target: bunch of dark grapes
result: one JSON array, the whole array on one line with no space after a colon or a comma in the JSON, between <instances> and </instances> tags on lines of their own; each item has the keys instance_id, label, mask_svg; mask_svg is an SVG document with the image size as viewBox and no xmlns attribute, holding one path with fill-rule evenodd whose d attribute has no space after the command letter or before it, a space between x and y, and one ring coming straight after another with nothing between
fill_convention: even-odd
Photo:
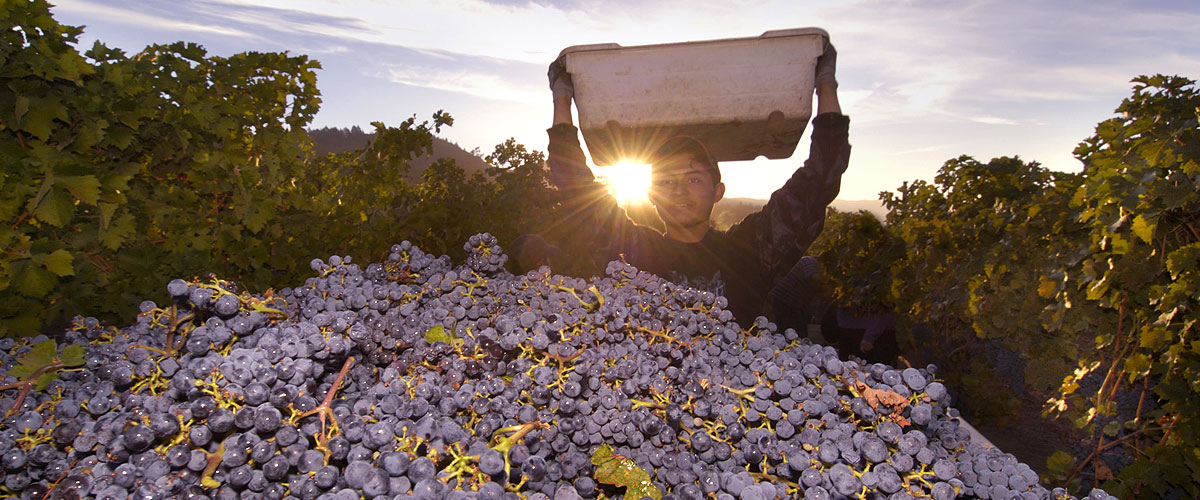
<instances>
[{"instance_id":1,"label":"bunch of dark grapes","mask_svg":"<svg viewBox=\"0 0 1200 500\"><path fill-rule=\"evenodd\" d=\"M1065 491L1044 489L1032 469L1000 451L971 443L932 368L900 368L841 359L833 348L813 344L760 318L744 326L734 321L724 298L671 283L615 261L603 277L586 280L536 271L518 277L503 271L505 256L493 237L483 234L469 239L467 265L455 266L406 242L394 246L387 260L361 268L345 256L311 261L315 276L296 287L265 295L247 294L220 280L169 282L169 304L144 303L134 324L118 328L80 317L66 339L86 347L82 367L51 359L30 374L31 352L46 339L0 340L0 363L5 371L0 432L0 491L24 499L63 498L324 499L574 499L578 498L753 499L1067 498ZM1098 489L1089 498L1106 498Z\"/></svg>"}]
</instances>

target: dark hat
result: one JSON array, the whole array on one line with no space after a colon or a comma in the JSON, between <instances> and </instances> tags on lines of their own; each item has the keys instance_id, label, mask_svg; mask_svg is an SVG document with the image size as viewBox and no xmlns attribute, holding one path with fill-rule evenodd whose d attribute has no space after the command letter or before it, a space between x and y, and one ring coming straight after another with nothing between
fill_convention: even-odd
<instances>
[{"instance_id":1,"label":"dark hat","mask_svg":"<svg viewBox=\"0 0 1200 500\"><path fill-rule=\"evenodd\" d=\"M520 274L539 267L541 262L560 253L560 248L546 242L539 234L522 234L513 240L509 253L513 258Z\"/></svg>"},{"instance_id":2,"label":"dark hat","mask_svg":"<svg viewBox=\"0 0 1200 500\"><path fill-rule=\"evenodd\" d=\"M652 167L667 157L679 154L685 154L701 160L713 177L715 184L721 182L721 175L718 165L702 142L692 136L680 135L669 138L658 147L651 159Z\"/></svg>"}]
</instances>

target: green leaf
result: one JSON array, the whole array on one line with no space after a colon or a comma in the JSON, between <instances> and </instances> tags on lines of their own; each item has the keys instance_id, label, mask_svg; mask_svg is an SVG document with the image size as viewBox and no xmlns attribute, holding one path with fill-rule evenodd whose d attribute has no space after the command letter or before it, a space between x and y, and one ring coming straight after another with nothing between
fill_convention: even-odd
<instances>
[{"instance_id":1,"label":"green leaf","mask_svg":"<svg viewBox=\"0 0 1200 500\"><path fill-rule=\"evenodd\" d=\"M425 335L426 341L431 344L440 341L452 346L456 345L459 340L454 335L452 332L448 331L441 325L437 325L430 329Z\"/></svg>"},{"instance_id":2,"label":"green leaf","mask_svg":"<svg viewBox=\"0 0 1200 500\"><path fill-rule=\"evenodd\" d=\"M52 190L37 206L33 212L38 219L48 224L58 227L63 227L69 222L74 210L74 206L73 201L69 195L58 190Z\"/></svg>"},{"instance_id":3,"label":"green leaf","mask_svg":"<svg viewBox=\"0 0 1200 500\"><path fill-rule=\"evenodd\" d=\"M1163 342L1164 338L1163 333L1161 328L1152 327L1144 329L1140 336L1140 340L1139 347L1156 351Z\"/></svg>"},{"instance_id":4,"label":"green leaf","mask_svg":"<svg viewBox=\"0 0 1200 500\"><path fill-rule=\"evenodd\" d=\"M64 365L68 367L73 367L82 366L85 362L85 346L74 343L63 348L59 356L59 358Z\"/></svg>"},{"instance_id":5,"label":"green leaf","mask_svg":"<svg viewBox=\"0 0 1200 500\"><path fill-rule=\"evenodd\" d=\"M57 346L54 339L49 339L33 345L31 350L19 359L16 366L9 370L8 374L21 379L25 379L32 375L38 370L46 366L53 364L56 358L57 350Z\"/></svg>"},{"instance_id":6,"label":"green leaf","mask_svg":"<svg viewBox=\"0 0 1200 500\"><path fill-rule=\"evenodd\" d=\"M134 219L132 215L128 213L123 213L117 217L107 229L101 229L100 234L100 240L101 244L110 250L115 250L119 248L128 236L134 232L135 228Z\"/></svg>"},{"instance_id":7,"label":"green leaf","mask_svg":"<svg viewBox=\"0 0 1200 500\"><path fill-rule=\"evenodd\" d=\"M22 118L28 111L30 107L30 99L24 96L18 95L15 99L14 107L12 117L18 120Z\"/></svg>"},{"instance_id":8,"label":"green leaf","mask_svg":"<svg viewBox=\"0 0 1200 500\"><path fill-rule=\"evenodd\" d=\"M1109 437L1116 437L1119 433L1123 427L1120 422L1114 420L1107 423L1102 430L1103 434Z\"/></svg>"},{"instance_id":9,"label":"green leaf","mask_svg":"<svg viewBox=\"0 0 1200 500\"><path fill-rule=\"evenodd\" d=\"M118 124L114 124L106 130L107 134L113 145L117 146L118 149L123 150L127 148L135 137L134 131L128 127Z\"/></svg>"},{"instance_id":10,"label":"green leaf","mask_svg":"<svg viewBox=\"0 0 1200 500\"><path fill-rule=\"evenodd\" d=\"M55 183L64 187L76 198L85 203L93 205L97 204L99 200L101 183L94 175L84 175L82 176L64 176L55 178Z\"/></svg>"},{"instance_id":11,"label":"green leaf","mask_svg":"<svg viewBox=\"0 0 1200 500\"><path fill-rule=\"evenodd\" d=\"M249 210L243 220L244 226L253 233L259 233L263 228L275 215L275 210L271 205L261 204Z\"/></svg>"},{"instance_id":12,"label":"green leaf","mask_svg":"<svg viewBox=\"0 0 1200 500\"><path fill-rule=\"evenodd\" d=\"M46 196L50 193L54 183L53 173L52 171L48 171L46 176L41 183L37 194L29 202L27 206L27 210L32 211L36 210L44 200Z\"/></svg>"},{"instance_id":13,"label":"green leaf","mask_svg":"<svg viewBox=\"0 0 1200 500\"><path fill-rule=\"evenodd\" d=\"M653 484L648 473L637 465L635 461L629 458L614 454L611 447L607 444L603 444L592 456L591 463L597 467L594 473L594 479L601 484L607 484L626 489L625 498L638 498L649 497L656 500L662 499L662 493Z\"/></svg>"},{"instance_id":14,"label":"green leaf","mask_svg":"<svg viewBox=\"0 0 1200 500\"><path fill-rule=\"evenodd\" d=\"M118 205L113 203L106 203L102 202L98 204L100 215L100 228L103 230L108 228L113 215L118 207Z\"/></svg>"},{"instance_id":15,"label":"green leaf","mask_svg":"<svg viewBox=\"0 0 1200 500\"><path fill-rule=\"evenodd\" d=\"M1118 255L1122 255L1130 253L1133 247L1132 243L1133 242L1120 233L1112 233L1109 238L1109 242L1111 246L1112 252Z\"/></svg>"},{"instance_id":16,"label":"green leaf","mask_svg":"<svg viewBox=\"0 0 1200 500\"><path fill-rule=\"evenodd\" d=\"M59 277L74 275L74 270L72 265L73 257L67 250L59 249L47 255L41 256L41 263L45 268Z\"/></svg>"},{"instance_id":17,"label":"green leaf","mask_svg":"<svg viewBox=\"0 0 1200 500\"><path fill-rule=\"evenodd\" d=\"M19 129L27 132L43 141L49 139L53 129L55 119L67 120L68 116L64 105L56 100L46 99L40 99L34 103L20 121Z\"/></svg>"},{"instance_id":18,"label":"green leaf","mask_svg":"<svg viewBox=\"0 0 1200 500\"><path fill-rule=\"evenodd\" d=\"M28 297L35 298L41 298L47 295L57 284L57 280L53 274L41 266L37 265L28 265L34 263L30 262L22 266L14 272L14 276L12 281L16 291Z\"/></svg>"},{"instance_id":19,"label":"green leaf","mask_svg":"<svg viewBox=\"0 0 1200 500\"><path fill-rule=\"evenodd\" d=\"M1136 379L1148 374L1150 366L1150 359L1143 353L1135 353L1126 359L1124 368L1131 382Z\"/></svg>"},{"instance_id":20,"label":"green leaf","mask_svg":"<svg viewBox=\"0 0 1200 500\"><path fill-rule=\"evenodd\" d=\"M1155 221L1148 221L1144 215L1139 215L1133 220L1132 230L1135 236L1148 244L1152 241L1156 223Z\"/></svg>"},{"instance_id":21,"label":"green leaf","mask_svg":"<svg viewBox=\"0 0 1200 500\"><path fill-rule=\"evenodd\" d=\"M1047 460L1047 467L1049 471L1058 474L1069 474L1075 465L1076 461L1074 456L1062 450L1057 450Z\"/></svg>"}]
</instances>

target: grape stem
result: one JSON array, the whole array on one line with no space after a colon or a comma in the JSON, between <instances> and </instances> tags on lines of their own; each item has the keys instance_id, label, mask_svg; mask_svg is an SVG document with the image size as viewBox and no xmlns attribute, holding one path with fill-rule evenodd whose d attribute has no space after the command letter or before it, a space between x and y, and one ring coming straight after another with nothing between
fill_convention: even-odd
<instances>
[{"instance_id":1,"label":"grape stem","mask_svg":"<svg viewBox=\"0 0 1200 500\"><path fill-rule=\"evenodd\" d=\"M172 306L170 310L170 320L166 334L167 336L163 350L143 345L136 344L130 345L129 349L140 348L155 352L167 357L174 357L179 349L183 347L188 332L182 332L177 343L175 337L175 333L182 324L194 318L194 313L190 312L182 316L178 316L178 311L176 307Z\"/></svg>"},{"instance_id":2,"label":"grape stem","mask_svg":"<svg viewBox=\"0 0 1200 500\"><path fill-rule=\"evenodd\" d=\"M0 391L21 388L13 404L5 415L12 415L15 410L21 407L30 390L36 382L39 377L48 372L57 370L66 366L63 362L59 361L52 364L44 366L32 373L29 377L14 383L0 386Z\"/></svg>"},{"instance_id":3,"label":"grape stem","mask_svg":"<svg viewBox=\"0 0 1200 500\"><path fill-rule=\"evenodd\" d=\"M784 484L790 487L799 489L801 487L798 483L764 472L750 472L751 476L761 479Z\"/></svg>"},{"instance_id":4,"label":"grape stem","mask_svg":"<svg viewBox=\"0 0 1200 500\"><path fill-rule=\"evenodd\" d=\"M506 476L510 475L511 467L509 453L512 447L521 439L530 432L545 426L539 421L533 421L519 426L513 426L497 429L493 435L493 439L497 439L500 434L512 432L512 434L498 439L499 442L491 448L502 453L505 461L504 470Z\"/></svg>"},{"instance_id":5,"label":"grape stem","mask_svg":"<svg viewBox=\"0 0 1200 500\"><path fill-rule=\"evenodd\" d=\"M212 478L213 474L221 463L225 448L225 442L223 441L215 452L210 453L206 453L207 463L201 478L201 484L208 488L217 488L222 484Z\"/></svg>"},{"instance_id":6,"label":"grape stem","mask_svg":"<svg viewBox=\"0 0 1200 500\"><path fill-rule=\"evenodd\" d=\"M300 414L295 420L299 420L314 414L318 415L321 425L321 432L314 438L317 442L317 448L324 453L327 463L331 453L327 445L330 440L340 432L337 420L333 413L331 405L336 393L342 385L346 375L356 359L352 356L347 358L333 383L327 392L322 402L318 407Z\"/></svg>"},{"instance_id":7,"label":"grape stem","mask_svg":"<svg viewBox=\"0 0 1200 500\"><path fill-rule=\"evenodd\" d=\"M54 490L61 482L72 470L78 461L72 461L71 465L63 471L53 483L49 487L49 488L43 497L43 499L51 498Z\"/></svg>"},{"instance_id":8,"label":"grape stem","mask_svg":"<svg viewBox=\"0 0 1200 500\"><path fill-rule=\"evenodd\" d=\"M1104 451L1124 441L1148 432L1165 430L1165 427L1157 427L1153 428L1143 428L1121 437L1110 442L1099 446L1073 470L1064 483L1069 483L1090 463Z\"/></svg>"},{"instance_id":9,"label":"grape stem","mask_svg":"<svg viewBox=\"0 0 1200 500\"><path fill-rule=\"evenodd\" d=\"M654 402L631 399L630 400L633 408L645 407L663 410L666 408L666 405L660 402Z\"/></svg>"}]
</instances>

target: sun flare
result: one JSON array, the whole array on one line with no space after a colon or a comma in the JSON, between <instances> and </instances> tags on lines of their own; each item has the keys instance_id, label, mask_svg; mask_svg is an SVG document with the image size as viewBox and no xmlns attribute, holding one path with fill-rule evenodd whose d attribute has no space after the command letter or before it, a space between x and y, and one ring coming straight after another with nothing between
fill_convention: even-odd
<instances>
[{"instance_id":1,"label":"sun flare","mask_svg":"<svg viewBox=\"0 0 1200 500\"><path fill-rule=\"evenodd\" d=\"M628 162L620 162L610 166L596 167L598 178L608 184L619 204L635 204L648 202L647 192L650 186L650 165Z\"/></svg>"}]
</instances>

